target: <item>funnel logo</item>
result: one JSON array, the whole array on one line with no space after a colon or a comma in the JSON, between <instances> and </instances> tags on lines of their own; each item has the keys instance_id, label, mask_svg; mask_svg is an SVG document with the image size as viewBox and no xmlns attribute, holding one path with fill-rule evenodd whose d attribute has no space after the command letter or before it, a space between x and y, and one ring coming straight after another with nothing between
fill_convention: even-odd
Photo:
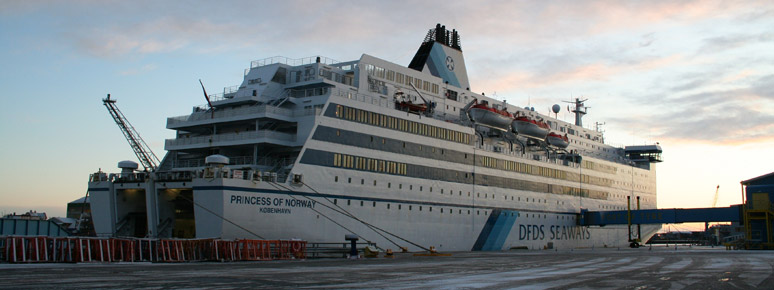
<instances>
[{"instance_id":1,"label":"funnel logo","mask_svg":"<svg viewBox=\"0 0 774 290\"><path fill-rule=\"evenodd\" d=\"M446 59L446 66L449 71L453 71L454 69L454 63L453 59L449 56L447 56Z\"/></svg>"}]
</instances>

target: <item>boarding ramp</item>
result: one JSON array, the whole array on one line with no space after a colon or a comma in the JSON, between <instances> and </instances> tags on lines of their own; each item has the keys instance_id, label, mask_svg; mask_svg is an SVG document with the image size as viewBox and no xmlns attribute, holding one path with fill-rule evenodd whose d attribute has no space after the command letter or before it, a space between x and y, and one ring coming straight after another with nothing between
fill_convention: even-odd
<instances>
[{"instance_id":1,"label":"boarding ramp","mask_svg":"<svg viewBox=\"0 0 774 290\"><path fill-rule=\"evenodd\" d=\"M622 225L641 224L669 224L695 222L741 222L743 215L741 205L734 205L729 207L711 208L694 208L686 209L682 208L664 209L651 209L611 211L582 211L579 221L579 225L586 226Z\"/></svg>"}]
</instances>

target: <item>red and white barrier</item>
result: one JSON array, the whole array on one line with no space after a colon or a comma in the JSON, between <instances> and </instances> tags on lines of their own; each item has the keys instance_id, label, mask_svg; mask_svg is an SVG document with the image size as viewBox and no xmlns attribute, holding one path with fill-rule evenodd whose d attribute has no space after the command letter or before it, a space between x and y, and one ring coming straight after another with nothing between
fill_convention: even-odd
<instances>
[{"instance_id":1,"label":"red and white barrier","mask_svg":"<svg viewBox=\"0 0 774 290\"><path fill-rule=\"evenodd\" d=\"M19 263L45 263L64 262L77 263L142 262L181 262L204 261L252 261L286 259L306 259L306 241L294 240L252 240L248 239L236 240L204 239L157 239L123 238L22 236L5 236L0 238L0 262Z\"/></svg>"}]
</instances>

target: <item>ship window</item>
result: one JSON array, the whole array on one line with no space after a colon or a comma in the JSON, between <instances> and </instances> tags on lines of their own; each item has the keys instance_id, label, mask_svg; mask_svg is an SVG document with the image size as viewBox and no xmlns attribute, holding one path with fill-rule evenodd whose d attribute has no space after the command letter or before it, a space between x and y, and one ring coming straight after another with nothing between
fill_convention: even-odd
<instances>
[{"instance_id":1,"label":"ship window","mask_svg":"<svg viewBox=\"0 0 774 290\"><path fill-rule=\"evenodd\" d=\"M361 201L360 204L360 206L363 206L364 205L364 201Z\"/></svg>"},{"instance_id":2,"label":"ship window","mask_svg":"<svg viewBox=\"0 0 774 290\"><path fill-rule=\"evenodd\" d=\"M334 203L336 206L337 202L337 199L334 199Z\"/></svg>"},{"instance_id":3,"label":"ship window","mask_svg":"<svg viewBox=\"0 0 774 290\"><path fill-rule=\"evenodd\" d=\"M402 209L402 205L400 203L398 206L399 211L400 210Z\"/></svg>"},{"instance_id":4,"label":"ship window","mask_svg":"<svg viewBox=\"0 0 774 290\"><path fill-rule=\"evenodd\" d=\"M399 189L402 189L402 184L399 184Z\"/></svg>"},{"instance_id":5,"label":"ship window","mask_svg":"<svg viewBox=\"0 0 774 290\"><path fill-rule=\"evenodd\" d=\"M419 191L423 191L423 186L420 186L419 189Z\"/></svg>"},{"instance_id":6,"label":"ship window","mask_svg":"<svg viewBox=\"0 0 774 290\"><path fill-rule=\"evenodd\" d=\"M413 185L410 185L409 190L413 190Z\"/></svg>"},{"instance_id":7,"label":"ship window","mask_svg":"<svg viewBox=\"0 0 774 290\"><path fill-rule=\"evenodd\" d=\"M390 209L390 205L391 204L387 203L387 209Z\"/></svg>"},{"instance_id":8,"label":"ship window","mask_svg":"<svg viewBox=\"0 0 774 290\"><path fill-rule=\"evenodd\" d=\"M361 179L361 185L365 184L364 183L364 179Z\"/></svg>"},{"instance_id":9,"label":"ship window","mask_svg":"<svg viewBox=\"0 0 774 290\"><path fill-rule=\"evenodd\" d=\"M374 200L373 205L373 207L376 207L376 203Z\"/></svg>"},{"instance_id":10,"label":"ship window","mask_svg":"<svg viewBox=\"0 0 774 290\"><path fill-rule=\"evenodd\" d=\"M348 178L348 183L351 183L351 178L352 177Z\"/></svg>"},{"instance_id":11,"label":"ship window","mask_svg":"<svg viewBox=\"0 0 774 290\"><path fill-rule=\"evenodd\" d=\"M413 206L411 205L409 205L409 210L412 210L413 208Z\"/></svg>"},{"instance_id":12,"label":"ship window","mask_svg":"<svg viewBox=\"0 0 774 290\"><path fill-rule=\"evenodd\" d=\"M419 211L422 211L422 206L419 206Z\"/></svg>"},{"instance_id":13,"label":"ship window","mask_svg":"<svg viewBox=\"0 0 774 290\"><path fill-rule=\"evenodd\" d=\"M335 182L338 182L338 176L335 176Z\"/></svg>"},{"instance_id":14,"label":"ship window","mask_svg":"<svg viewBox=\"0 0 774 290\"><path fill-rule=\"evenodd\" d=\"M348 206L351 205L351 200L347 200L347 204Z\"/></svg>"},{"instance_id":15,"label":"ship window","mask_svg":"<svg viewBox=\"0 0 774 290\"><path fill-rule=\"evenodd\" d=\"M432 212L432 208L430 205L429 210L429 212Z\"/></svg>"},{"instance_id":16,"label":"ship window","mask_svg":"<svg viewBox=\"0 0 774 290\"><path fill-rule=\"evenodd\" d=\"M386 187L391 188L391 183L388 183L388 186Z\"/></svg>"},{"instance_id":17,"label":"ship window","mask_svg":"<svg viewBox=\"0 0 774 290\"><path fill-rule=\"evenodd\" d=\"M373 185L376 186L377 185L377 181L375 180L374 179Z\"/></svg>"},{"instance_id":18,"label":"ship window","mask_svg":"<svg viewBox=\"0 0 774 290\"><path fill-rule=\"evenodd\" d=\"M340 134L340 130L337 130L336 133L337 136L340 136L341 132Z\"/></svg>"}]
</instances>

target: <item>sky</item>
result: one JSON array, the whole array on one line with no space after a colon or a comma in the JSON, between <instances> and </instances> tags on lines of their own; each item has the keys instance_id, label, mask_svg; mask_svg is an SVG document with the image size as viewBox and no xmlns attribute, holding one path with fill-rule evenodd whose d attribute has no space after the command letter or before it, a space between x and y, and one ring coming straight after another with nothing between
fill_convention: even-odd
<instances>
[{"instance_id":1,"label":"sky","mask_svg":"<svg viewBox=\"0 0 774 290\"><path fill-rule=\"evenodd\" d=\"M198 81L202 79L210 94L240 83L250 61L276 56L299 58L319 55L342 61L357 60L364 53L407 66L429 29L440 23L459 31L472 90L547 113L552 105L578 97L587 99L588 113L583 122L588 128L599 122L609 145L661 144L664 162L657 164L659 208L710 207L719 184L718 207L741 203L740 181L774 172L774 1L296 1L32 1L0 0L0 86L5 104L0 107L0 213L44 211L50 216L64 216L66 203L86 195L88 176L95 171L117 172L117 161L137 159L100 100L109 94L157 155L164 156L164 139L174 138L174 131L165 129L167 117L190 114L193 106L205 104ZM572 122L573 115L564 111L557 117Z\"/></svg>"}]
</instances>

